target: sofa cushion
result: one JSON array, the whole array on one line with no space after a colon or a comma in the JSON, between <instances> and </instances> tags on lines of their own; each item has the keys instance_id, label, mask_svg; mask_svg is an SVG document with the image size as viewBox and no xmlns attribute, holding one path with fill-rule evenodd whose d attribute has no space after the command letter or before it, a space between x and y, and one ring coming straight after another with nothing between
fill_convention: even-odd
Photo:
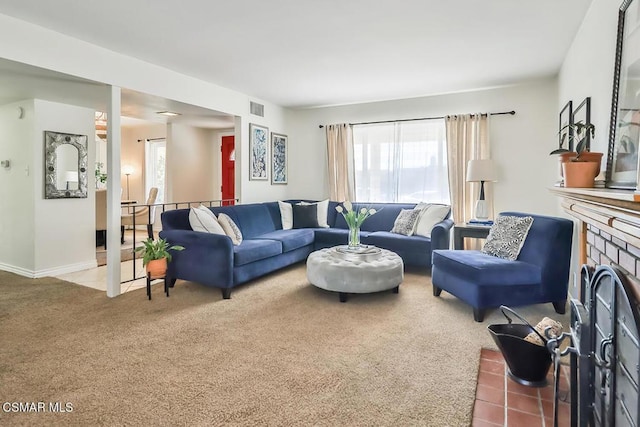
<instances>
[{"instance_id":1,"label":"sofa cushion","mask_svg":"<svg viewBox=\"0 0 640 427\"><path fill-rule=\"evenodd\" d=\"M319 227L318 223L317 210L317 204L296 204L292 206L293 218L293 229L310 228L315 228Z\"/></svg>"},{"instance_id":2,"label":"sofa cushion","mask_svg":"<svg viewBox=\"0 0 640 427\"><path fill-rule=\"evenodd\" d=\"M317 228L319 229L314 229L315 233L315 242L317 246L326 247L324 246L346 245L348 242L349 229L331 228ZM361 231L360 235L361 237L361 241L371 233L365 231Z\"/></svg>"},{"instance_id":3,"label":"sofa cushion","mask_svg":"<svg viewBox=\"0 0 640 427\"><path fill-rule=\"evenodd\" d=\"M432 239L420 236L406 236L386 231L379 231L370 233L361 239L362 243L369 244L396 252L415 252L424 253L426 257L431 250L431 240Z\"/></svg>"},{"instance_id":4,"label":"sofa cushion","mask_svg":"<svg viewBox=\"0 0 640 427\"><path fill-rule=\"evenodd\" d=\"M396 218L400 213L402 209L414 209L416 205L415 204L393 203L374 203L370 204L366 203L353 203L353 209L358 211L363 207L368 209L372 208L376 210L376 213L367 218L361 225L361 230L372 232L383 230L388 231L392 229ZM345 220L342 215L337 214L335 218L335 223L334 227L339 228L347 229L348 227Z\"/></svg>"},{"instance_id":5,"label":"sofa cushion","mask_svg":"<svg viewBox=\"0 0 640 427\"><path fill-rule=\"evenodd\" d=\"M267 206L262 203L253 204L239 205L231 207L234 215L228 214L236 223L242 232L243 237L249 239L276 230L272 216Z\"/></svg>"},{"instance_id":6,"label":"sofa cushion","mask_svg":"<svg viewBox=\"0 0 640 427\"><path fill-rule=\"evenodd\" d=\"M414 228L414 235L419 235L430 238L433 227L438 223L442 221L449 216L451 209L449 205L433 204L418 204L415 209L421 210L420 216Z\"/></svg>"},{"instance_id":7,"label":"sofa cushion","mask_svg":"<svg viewBox=\"0 0 640 427\"><path fill-rule=\"evenodd\" d=\"M433 263L439 270L451 275L461 277L481 286L502 285L524 285L537 284L541 282L541 269L536 265L520 261L512 261L485 254L480 251L470 250L435 250L433 254Z\"/></svg>"},{"instance_id":8,"label":"sofa cushion","mask_svg":"<svg viewBox=\"0 0 640 427\"><path fill-rule=\"evenodd\" d=\"M293 225L293 215L292 204L286 202L278 201L280 211L281 219L281 225L283 230L288 230L292 229Z\"/></svg>"},{"instance_id":9,"label":"sofa cushion","mask_svg":"<svg viewBox=\"0 0 640 427\"><path fill-rule=\"evenodd\" d=\"M322 201L314 203L303 201L299 202L300 205L309 205L313 204L317 206L317 219L319 227L327 228L329 227L328 222L328 215L329 199L327 199Z\"/></svg>"},{"instance_id":10,"label":"sofa cushion","mask_svg":"<svg viewBox=\"0 0 640 427\"><path fill-rule=\"evenodd\" d=\"M218 217L218 221L227 236L230 237L234 245L239 245L243 240L243 236L240 230L232 219L228 215L221 213Z\"/></svg>"},{"instance_id":11,"label":"sofa cushion","mask_svg":"<svg viewBox=\"0 0 640 427\"><path fill-rule=\"evenodd\" d=\"M282 252L288 252L314 243L314 229L293 229L291 230L277 230L257 237L254 239L266 239L278 241L282 243Z\"/></svg>"},{"instance_id":12,"label":"sofa cushion","mask_svg":"<svg viewBox=\"0 0 640 427\"><path fill-rule=\"evenodd\" d=\"M407 236L412 235L415 227L416 222L422 212L420 210L412 209L402 209L400 213L396 219L393 227L390 231L393 233L400 234Z\"/></svg>"},{"instance_id":13,"label":"sofa cushion","mask_svg":"<svg viewBox=\"0 0 640 427\"><path fill-rule=\"evenodd\" d=\"M201 204L198 208L190 208L189 217L189 221L192 229L195 231L225 235L226 233L218 222L216 217L211 210Z\"/></svg>"},{"instance_id":14,"label":"sofa cushion","mask_svg":"<svg viewBox=\"0 0 640 427\"><path fill-rule=\"evenodd\" d=\"M234 266L238 266L248 264L260 260L281 254L282 252L282 245L279 241L264 239L251 239L249 240L244 240L240 245L234 246Z\"/></svg>"}]
</instances>

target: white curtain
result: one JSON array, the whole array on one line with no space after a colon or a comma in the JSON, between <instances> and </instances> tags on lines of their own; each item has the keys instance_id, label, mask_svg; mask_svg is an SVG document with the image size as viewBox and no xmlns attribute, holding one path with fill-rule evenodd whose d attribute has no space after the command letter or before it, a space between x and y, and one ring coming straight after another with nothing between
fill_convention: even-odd
<instances>
[{"instance_id":1,"label":"white curtain","mask_svg":"<svg viewBox=\"0 0 640 427\"><path fill-rule=\"evenodd\" d=\"M458 223L466 222L473 218L474 214L475 202L479 196L480 188L480 183L472 182L466 182L467 165L469 160L490 158L489 129L489 118L487 114L465 115L449 116L445 117L447 146L449 183L453 219ZM485 197L489 210L489 217L494 218L493 203L493 191L491 183L485 183Z\"/></svg>"},{"instance_id":2,"label":"white curtain","mask_svg":"<svg viewBox=\"0 0 640 427\"><path fill-rule=\"evenodd\" d=\"M393 122L359 125L353 126L356 199L373 202L399 202L416 203L420 202L449 203L449 193L445 131L444 120L419 120L407 122Z\"/></svg>"},{"instance_id":3,"label":"white curtain","mask_svg":"<svg viewBox=\"0 0 640 427\"><path fill-rule=\"evenodd\" d=\"M355 193L355 189L353 169L353 143L351 125L344 123L342 124L326 125L327 152L328 154L328 171L329 179L330 199L341 202L347 200L352 201Z\"/></svg>"}]
</instances>

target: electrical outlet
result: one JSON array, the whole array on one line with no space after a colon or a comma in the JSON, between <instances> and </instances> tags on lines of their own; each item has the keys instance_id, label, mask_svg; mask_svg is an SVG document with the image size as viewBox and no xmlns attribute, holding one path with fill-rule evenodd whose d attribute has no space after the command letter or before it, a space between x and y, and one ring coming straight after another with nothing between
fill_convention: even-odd
<instances>
[{"instance_id":1,"label":"electrical outlet","mask_svg":"<svg viewBox=\"0 0 640 427\"><path fill-rule=\"evenodd\" d=\"M10 168L11 163L10 160L2 160L4 161L0 161L0 166L4 168Z\"/></svg>"}]
</instances>

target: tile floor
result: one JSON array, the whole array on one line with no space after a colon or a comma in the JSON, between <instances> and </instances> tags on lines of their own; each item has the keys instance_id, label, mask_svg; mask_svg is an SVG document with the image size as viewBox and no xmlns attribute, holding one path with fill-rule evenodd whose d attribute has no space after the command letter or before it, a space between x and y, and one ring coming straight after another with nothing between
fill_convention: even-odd
<instances>
[{"instance_id":1,"label":"tile floor","mask_svg":"<svg viewBox=\"0 0 640 427\"><path fill-rule=\"evenodd\" d=\"M72 282L106 292L106 288L107 266L101 266L96 268L55 276L60 279ZM121 263L121 281L128 281L120 285L122 293L146 287L145 271L140 258L135 261L125 261ZM132 234L131 230L125 230L125 242L122 246L123 250L132 248ZM138 244L147 238L146 233L138 231L136 234L136 240ZM96 252L104 251L104 247L97 247ZM161 280L156 280L152 284L162 284ZM135 277L142 277L140 280L129 281Z\"/></svg>"},{"instance_id":2,"label":"tile floor","mask_svg":"<svg viewBox=\"0 0 640 427\"><path fill-rule=\"evenodd\" d=\"M536 426L547 427L553 427L553 378L551 369L548 377L549 385L542 388L536 388L523 386L508 378L506 366L502 354L498 351L482 349L472 426L476 427L515 426L519 427L523 426L532 427ZM569 367L562 365L561 370L559 390L558 427L570 427Z\"/></svg>"}]
</instances>

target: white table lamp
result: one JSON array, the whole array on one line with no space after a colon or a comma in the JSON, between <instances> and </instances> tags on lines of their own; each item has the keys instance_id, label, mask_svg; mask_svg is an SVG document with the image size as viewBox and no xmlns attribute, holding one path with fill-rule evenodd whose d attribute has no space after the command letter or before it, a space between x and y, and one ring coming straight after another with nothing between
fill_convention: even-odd
<instances>
[{"instance_id":1,"label":"white table lamp","mask_svg":"<svg viewBox=\"0 0 640 427\"><path fill-rule=\"evenodd\" d=\"M64 176L64 180L66 183L66 190L70 190L70 183L78 183L78 171L65 171Z\"/></svg>"},{"instance_id":2,"label":"white table lamp","mask_svg":"<svg viewBox=\"0 0 640 427\"><path fill-rule=\"evenodd\" d=\"M480 220L488 220L488 216L489 216L487 203L485 199L484 188L484 183L487 181L496 181L496 170L493 161L489 159L483 159L479 160L469 160L467 167L467 171L466 182L481 182L480 194L475 207L475 219Z\"/></svg>"}]
</instances>

